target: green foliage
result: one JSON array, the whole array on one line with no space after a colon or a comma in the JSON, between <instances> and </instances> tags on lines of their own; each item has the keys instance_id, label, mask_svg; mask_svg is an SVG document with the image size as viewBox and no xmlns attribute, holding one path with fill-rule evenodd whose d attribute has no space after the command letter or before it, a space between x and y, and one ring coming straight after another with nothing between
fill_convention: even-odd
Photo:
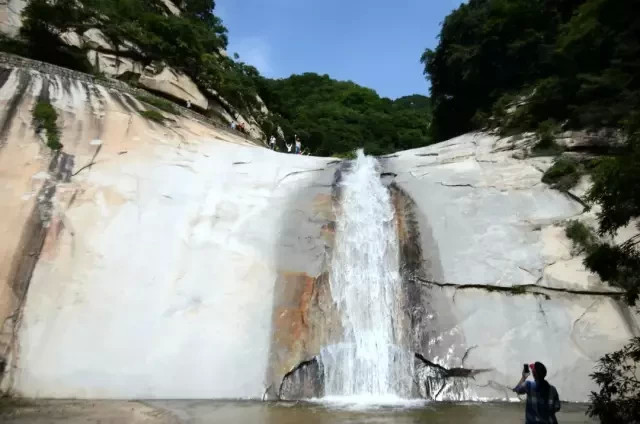
<instances>
[{"instance_id":1,"label":"green foliage","mask_svg":"<svg viewBox=\"0 0 640 424\"><path fill-rule=\"evenodd\" d=\"M22 56L28 56L29 49L27 44L20 40L8 37L0 33L0 51Z\"/></svg>"},{"instance_id":2,"label":"green foliage","mask_svg":"<svg viewBox=\"0 0 640 424\"><path fill-rule=\"evenodd\" d=\"M139 101L144 102L153 106L163 111L173 114L177 114L177 110L172 102L152 96L144 95L135 96Z\"/></svg>"},{"instance_id":3,"label":"green foliage","mask_svg":"<svg viewBox=\"0 0 640 424\"><path fill-rule=\"evenodd\" d=\"M599 360L595 372L590 376L600 387L600 392L591 392L591 404L587 413L592 417L596 417L604 424L624 424L637 423L640 416L640 381L638 377L640 357L640 338L636 337L619 351L606 355Z\"/></svg>"},{"instance_id":4,"label":"green foliage","mask_svg":"<svg viewBox=\"0 0 640 424\"><path fill-rule=\"evenodd\" d=\"M240 62L236 62L220 53L227 45L227 31L218 17L213 14L214 2L206 0L188 0L181 3L185 11L180 17L169 13L161 0L70 0L32 0L23 12L24 20L22 34L29 45L29 56L60 65L89 72L92 66L87 62L85 52L67 46L59 40L59 34L69 30L81 33L90 28L99 28L116 47L127 41L139 46L139 51L119 52L123 56L129 56L144 63L162 61L187 74L202 88L215 90L223 96L233 105L242 110L251 110L257 106L255 78L259 75L256 69Z\"/></svg>"},{"instance_id":5,"label":"green foliage","mask_svg":"<svg viewBox=\"0 0 640 424\"><path fill-rule=\"evenodd\" d=\"M600 204L603 208L599 215L600 228L603 233L613 233L617 229L627 225L632 218L640 216L640 170L640 112L636 112L628 121L626 127L628 139L625 147L619 155L615 157L601 159L598 165L592 174L593 185L588 195L589 201Z\"/></svg>"},{"instance_id":6,"label":"green foliage","mask_svg":"<svg viewBox=\"0 0 640 424\"><path fill-rule=\"evenodd\" d=\"M260 79L257 83L260 95L275 115L274 122L281 126L291 141L296 133L301 139L305 148L317 155L346 155L363 146L368 154L379 155L398 150L418 147L430 144L429 127L431 116L431 103L427 97L417 95L404 97L393 101L386 98L380 98L375 91L360 86L352 82L336 81L325 75L308 73L279 80Z\"/></svg>"},{"instance_id":7,"label":"green foliage","mask_svg":"<svg viewBox=\"0 0 640 424\"><path fill-rule=\"evenodd\" d=\"M32 112L33 121L37 132L45 131L47 142L47 146L53 150L60 150L63 146L60 142L60 132L57 123L58 116L56 111L50 103L46 102L38 102Z\"/></svg>"},{"instance_id":8,"label":"green foliage","mask_svg":"<svg viewBox=\"0 0 640 424\"><path fill-rule=\"evenodd\" d=\"M562 25L569 17L563 11L569 1L517 0L471 0L461 6L444 20L439 43L436 49L426 51L421 58L432 85L431 91L434 104L434 129L437 140L449 138L473 129L471 119L478 111L489 112L492 106L503 94L519 90L529 82L544 76L552 64L553 46Z\"/></svg>"},{"instance_id":9,"label":"green foliage","mask_svg":"<svg viewBox=\"0 0 640 424\"><path fill-rule=\"evenodd\" d=\"M544 174L541 181L552 186L552 187L562 191L567 191L575 186L579 181L582 174L582 170L580 164L576 161L570 158L564 157L559 157L554 163Z\"/></svg>"},{"instance_id":10,"label":"green foliage","mask_svg":"<svg viewBox=\"0 0 640 424\"><path fill-rule=\"evenodd\" d=\"M636 113L627 121L626 128L628 137L625 149L619 156L602 159L592 173L593 185L588 194L588 200L601 206L598 216L601 234L609 234L614 235L619 228L627 226L631 220L640 216L640 194L637 189L640 185L640 114ZM586 258L585 265L608 283L625 291L628 303L635 304L638 300L640 293L640 233L617 245L602 243Z\"/></svg>"},{"instance_id":11,"label":"green foliage","mask_svg":"<svg viewBox=\"0 0 640 424\"><path fill-rule=\"evenodd\" d=\"M279 126L291 140L297 132L306 148L318 155L342 154L363 146L371 154L383 154L394 150L418 147L430 143L429 129L431 113L431 101L425 96L410 96L394 101L380 98L375 92L352 83L335 81L326 76L307 74L280 80L262 78L256 68L228 57L220 51L228 46L226 29L213 11L214 3L209 0L187 0L177 3L184 10L180 17L169 14L162 0L31 0L24 12L23 37L28 42L30 54L39 59L81 70L89 68L85 52L64 45L60 40L59 34L69 31L81 33L91 28L99 28L115 47L130 42L140 48L118 53L146 64L156 61L165 62L190 76L202 90L223 97L236 109L257 115L263 130L268 134L276 134ZM260 108L258 93L273 113L265 118L254 112ZM150 99L142 100L162 110L174 113L169 106Z\"/></svg>"},{"instance_id":12,"label":"green foliage","mask_svg":"<svg viewBox=\"0 0 640 424\"><path fill-rule=\"evenodd\" d=\"M572 220L565 226L565 235L573 242L573 246L576 251L580 253L585 252L592 252L595 248L598 242L598 238L591 229L585 224L576 220Z\"/></svg>"},{"instance_id":13,"label":"green foliage","mask_svg":"<svg viewBox=\"0 0 640 424\"><path fill-rule=\"evenodd\" d=\"M145 118L152 121L159 123L163 123L165 119L163 115L159 112L155 110L147 110L145 111L141 111L140 114Z\"/></svg>"},{"instance_id":14,"label":"green foliage","mask_svg":"<svg viewBox=\"0 0 640 424\"><path fill-rule=\"evenodd\" d=\"M639 37L640 15L628 12L640 7L640 0L471 0L461 6L445 19L437 48L425 51L422 57L426 73L431 81L434 106L434 134L437 140L446 139L474 128L499 127L507 134L526 130L535 130L540 122L553 119L568 128L590 128L615 127L628 117L629 111L640 107L640 81L637 77L640 66L640 48Z\"/></svg>"},{"instance_id":15,"label":"green foliage","mask_svg":"<svg viewBox=\"0 0 640 424\"><path fill-rule=\"evenodd\" d=\"M554 120L546 120L538 125L536 132L537 142L533 149L534 153L539 156L544 155L554 156L560 153L562 150L556 142L556 134L559 129L559 127Z\"/></svg>"}]
</instances>

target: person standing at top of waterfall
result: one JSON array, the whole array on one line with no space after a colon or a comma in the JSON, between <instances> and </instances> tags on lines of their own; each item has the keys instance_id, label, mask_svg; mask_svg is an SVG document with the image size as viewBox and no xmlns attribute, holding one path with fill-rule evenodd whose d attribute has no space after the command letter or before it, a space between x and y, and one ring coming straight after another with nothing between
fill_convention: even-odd
<instances>
[{"instance_id":1,"label":"person standing at top of waterfall","mask_svg":"<svg viewBox=\"0 0 640 424\"><path fill-rule=\"evenodd\" d=\"M276 146L276 137L273 135L272 134L269 141L271 150L275 150Z\"/></svg>"},{"instance_id":2,"label":"person standing at top of waterfall","mask_svg":"<svg viewBox=\"0 0 640 424\"><path fill-rule=\"evenodd\" d=\"M295 139L295 153L297 154L301 154L302 149L302 145L300 140L296 134Z\"/></svg>"},{"instance_id":3,"label":"person standing at top of waterfall","mask_svg":"<svg viewBox=\"0 0 640 424\"><path fill-rule=\"evenodd\" d=\"M528 365L533 375L534 381L527 381L529 373L525 365L525 370L520 381L513 390L519 394L526 394L527 396L525 415L525 424L543 423L548 424L558 424L555 414L560 410L561 406L558 393L555 387L549 384L545 379L547 372L546 366L539 362Z\"/></svg>"},{"instance_id":4,"label":"person standing at top of waterfall","mask_svg":"<svg viewBox=\"0 0 640 424\"><path fill-rule=\"evenodd\" d=\"M290 153L291 153L293 145L293 143L286 143L286 142L285 140L285 145L287 149L287 152Z\"/></svg>"}]
</instances>

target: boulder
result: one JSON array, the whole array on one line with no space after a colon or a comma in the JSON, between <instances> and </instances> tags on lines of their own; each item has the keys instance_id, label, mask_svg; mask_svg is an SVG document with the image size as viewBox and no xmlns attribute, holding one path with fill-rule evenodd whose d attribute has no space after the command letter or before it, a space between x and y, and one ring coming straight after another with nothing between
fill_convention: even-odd
<instances>
[{"instance_id":1,"label":"boulder","mask_svg":"<svg viewBox=\"0 0 640 424\"><path fill-rule=\"evenodd\" d=\"M108 76L117 78L127 73L137 74L141 74L143 69L143 65L131 59L113 54L99 52L94 50L87 50L87 58L95 70Z\"/></svg>"},{"instance_id":2,"label":"boulder","mask_svg":"<svg viewBox=\"0 0 640 424\"><path fill-rule=\"evenodd\" d=\"M83 33L82 37L83 47L91 49L99 49L107 51L116 51L115 46L111 42L104 34L100 29L95 28L91 28Z\"/></svg>"},{"instance_id":3,"label":"boulder","mask_svg":"<svg viewBox=\"0 0 640 424\"><path fill-rule=\"evenodd\" d=\"M580 150L597 152L609 150L612 147L619 147L625 142L624 134L618 130L610 128L607 128L596 131L568 131L562 134L558 137L556 142L563 147L573 150Z\"/></svg>"},{"instance_id":4,"label":"boulder","mask_svg":"<svg viewBox=\"0 0 640 424\"><path fill-rule=\"evenodd\" d=\"M84 47L84 42L82 38L74 31L69 31L62 33L59 37L61 41L69 46L73 47L80 48L80 49Z\"/></svg>"},{"instance_id":5,"label":"boulder","mask_svg":"<svg viewBox=\"0 0 640 424\"><path fill-rule=\"evenodd\" d=\"M207 109L209 102L189 76L168 66L164 66L157 74L153 67L147 67L144 71L139 80L141 86L150 90L164 94L184 102L190 101L193 106L203 110Z\"/></svg>"},{"instance_id":6,"label":"boulder","mask_svg":"<svg viewBox=\"0 0 640 424\"><path fill-rule=\"evenodd\" d=\"M21 19L22 11L26 6L28 2L27 0L0 0L0 33L4 34L9 37L14 37L18 35L21 27L22 27L22 21Z\"/></svg>"}]
</instances>

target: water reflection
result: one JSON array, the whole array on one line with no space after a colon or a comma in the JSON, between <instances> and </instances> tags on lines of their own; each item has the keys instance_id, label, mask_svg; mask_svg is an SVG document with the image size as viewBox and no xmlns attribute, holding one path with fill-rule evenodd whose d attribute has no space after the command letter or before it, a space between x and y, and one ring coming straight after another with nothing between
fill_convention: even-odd
<instances>
[{"instance_id":1,"label":"water reflection","mask_svg":"<svg viewBox=\"0 0 640 424\"><path fill-rule=\"evenodd\" d=\"M517 423L524 421L524 404L488 403L434 403L412 408L389 407L365 408L357 405L337 407L303 402L293 403L223 402L193 401L169 401L165 402L153 402L154 406L169 410L180 419L188 423L251 424L261 423L274 424L403 424L453 424L457 423L474 424L484 424ZM572 424L583 423L597 423L584 415L586 409L584 405L566 404L558 417L559 422Z\"/></svg>"}]
</instances>

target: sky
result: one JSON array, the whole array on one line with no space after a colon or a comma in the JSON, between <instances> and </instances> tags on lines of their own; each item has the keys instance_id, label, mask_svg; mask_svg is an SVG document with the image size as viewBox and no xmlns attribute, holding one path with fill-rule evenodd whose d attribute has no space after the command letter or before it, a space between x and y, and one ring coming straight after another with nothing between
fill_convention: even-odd
<instances>
[{"instance_id":1,"label":"sky","mask_svg":"<svg viewBox=\"0 0 640 424\"><path fill-rule=\"evenodd\" d=\"M334 79L349 80L374 89L382 96L394 98L412 94L428 94L429 85L424 76L420 58L426 47L434 48L437 44L437 37L444 17L461 4L463 0L216 0L215 14L222 18L229 31L229 54L238 53L241 60L254 66L266 77L281 78L306 72L328 74Z\"/></svg>"}]
</instances>

